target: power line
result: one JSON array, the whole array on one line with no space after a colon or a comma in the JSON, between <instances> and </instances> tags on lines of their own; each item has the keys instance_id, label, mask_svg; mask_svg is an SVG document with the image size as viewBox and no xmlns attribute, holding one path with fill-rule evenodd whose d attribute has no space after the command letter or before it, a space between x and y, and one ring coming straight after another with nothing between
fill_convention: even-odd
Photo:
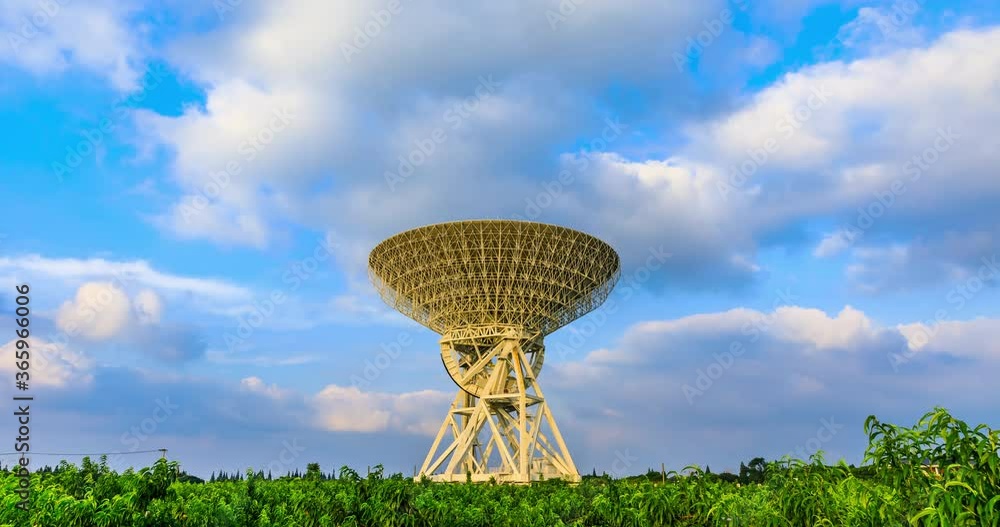
<instances>
[{"instance_id":1,"label":"power line","mask_svg":"<svg viewBox=\"0 0 1000 527\"><path fill-rule=\"evenodd\" d=\"M28 456L41 455L79 456L121 455L138 454L157 452L162 452L166 449L154 449L150 450L141 450L125 452L107 452L85 453L77 453L29 452L0 452L0 455L24 455Z\"/></svg>"}]
</instances>

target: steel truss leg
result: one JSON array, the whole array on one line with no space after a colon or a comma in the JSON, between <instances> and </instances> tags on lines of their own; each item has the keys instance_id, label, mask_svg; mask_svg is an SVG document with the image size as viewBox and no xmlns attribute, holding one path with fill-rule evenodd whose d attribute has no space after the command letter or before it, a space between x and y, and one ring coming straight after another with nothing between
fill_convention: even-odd
<instances>
[{"instance_id":1,"label":"steel truss leg","mask_svg":"<svg viewBox=\"0 0 1000 527\"><path fill-rule=\"evenodd\" d=\"M472 481L487 481L492 477L498 482L526 483L533 480L558 478L571 481L580 481L579 474L545 400L534 373L519 339L509 338L503 340L496 348L490 374L481 387L479 398L461 390L457 394L416 479L425 476L433 480L464 482L471 475Z\"/></svg>"}]
</instances>

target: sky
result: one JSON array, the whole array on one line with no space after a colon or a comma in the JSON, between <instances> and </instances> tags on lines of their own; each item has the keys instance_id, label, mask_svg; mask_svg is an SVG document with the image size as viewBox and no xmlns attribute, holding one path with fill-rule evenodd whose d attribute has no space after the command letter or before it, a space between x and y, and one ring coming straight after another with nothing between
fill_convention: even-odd
<instances>
[{"instance_id":1,"label":"sky","mask_svg":"<svg viewBox=\"0 0 1000 527\"><path fill-rule=\"evenodd\" d=\"M381 239L416 226L459 219L508 218L559 224L599 236L620 253L623 277L606 305L549 336L540 383L580 471L623 475L696 464L733 472L751 457L811 456L862 462L866 416L907 426L937 405L968 422L997 424L996 376L1000 371L1000 124L1000 10L993 1L713 0L694 2L563 0L494 2L181 0L141 1L14 0L0 6L0 310L7 315L0 375L13 396L15 285L29 283L34 357L31 450L38 452L130 452L110 457L116 469L149 464L160 447L194 475L259 468L282 474L316 461L325 469L375 466L410 475L425 455L456 391L440 362L436 335L382 304L367 278L367 254Z\"/></svg>"}]
</instances>

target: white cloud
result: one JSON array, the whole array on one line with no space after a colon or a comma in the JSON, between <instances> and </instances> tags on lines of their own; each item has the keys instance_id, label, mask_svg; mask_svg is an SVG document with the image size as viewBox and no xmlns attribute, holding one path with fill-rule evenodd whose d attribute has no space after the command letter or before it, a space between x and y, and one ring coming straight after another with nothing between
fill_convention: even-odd
<instances>
[{"instance_id":1,"label":"white cloud","mask_svg":"<svg viewBox=\"0 0 1000 527\"><path fill-rule=\"evenodd\" d=\"M911 289L929 283L942 282L954 284L978 280L977 291L983 287L1000 283L1000 265L997 261L998 256L997 233L971 230L961 232L946 232L929 239L918 238L909 243L898 243L880 247L863 246L852 251L852 262L847 268L847 277L850 283L861 291L872 293Z\"/></svg>"},{"instance_id":2,"label":"white cloud","mask_svg":"<svg viewBox=\"0 0 1000 527\"><path fill-rule=\"evenodd\" d=\"M904 177L905 162L933 145L941 129L954 128L954 149L940 154L941 161L932 167L936 174L946 172L952 177L929 177L909 185L905 200L910 207L927 208L981 191L998 192L1000 185L985 169L994 158L987 138L1000 111L1000 98L992 88L1000 79L1000 50L1000 30L958 31L945 35L928 48L900 50L881 57L861 59L850 63L834 62L815 65L787 75L753 96L748 105L725 117L691 128L695 142L688 148L726 166L733 166L749 158L749 151L760 151L771 137L780 146L762 165L762 172L751 177L751 183L762 184L762 192L801 198L778 209L785 214L805 211L801 207L821 207L815 213L874 200L871 191L888 190L890 181ZM847 181L842 177L862 167L869 167L866 177ZM954 104L941 105L941 93L949 93ZM906 86L905 90L879 89L889 84ZM877 137L882 143L870 146L863 142ZM803 118L794 118L797 110Z\"/></svg>"},{"instance_id":3,"label":"white cloud","mask_svg":"<svg viewBox=\"0 0 1000 527\"><path fill-rule=\"evenodd\" d=\"M913 168L906 163L935 144L941 130L953 129L956 140L917 182L908 180L906 193L879 222L895 225L898 237L916 232L909 220L956 209L966 223L981 224L983 215L959 204L1000 195L1000 180L988 176L997 160L990 137L1000 112L1000 97L993 88L1000 80L1000 29L954 31L922 48L896 50L848 62L822 63L791 72L746 99L736 110L682 126L683 144L662 157L644 158L614 154L634 146L633 130L603 147L610 152L587 157L576 151L555 159L551 144L579 144L582 133L600 137L600 126L582 109L594 107L587 71L622 68L629 79L662 58L653 49L646 64L615 64L600 46L583 59L567 46L585 37L592 44L617 21L630 20L634 26L628 37L641 46L647 30L683 47L684 39L719 7L646 6L645 11L593 4L584 5L556 32L540 30L511 12L469 7L441 18L442 12L404 9L361 54L344 63L339 44L350 41L369 13L354 6L320 6L338 11L337 23L313 34L317 7L302 1L279 10L255 4L246 6L237 24L177 45L170 57L209 87L205 109L190 108L180 117L145 115L152 142L174 150L174 177L187 197L164 216L162 226L179 235L263 247L274 238L273 226L286 220L340 231L342 259L361 266L363 253L383 236L414 225L459 217L524 215L528 202L564 168L574 169L586 159L590 166L552 198L539 219L578 226L612 240L632 265L650 248L665 243L674 254L668 269L689 274L686 284L748 280L761 270L756 258L760 238L818 216L846 220ZM261 127L273 106L295 108L296 120L215 198L198 219L179 220L180 205L203 194L213 180L209 174L240 158L238 143ZM495 77L501 88L460 124L404 184L390 193L382 177L437 126L448 106L470 94L483 74ZM471 63L467 56L441 50L431 53L444 20L456 42L475 32L487 51ZM422 95L403 99L372 81L392 71L397 85L411 86ZM817 257L843 251L846 239L836 232L817 244ZM556 68L543 77L528 71L540 60ZM513 27L523 27L520 45L504 47ZM656 20L669 20L668 28L646 24L660 10L671 11ZM735 172L749 166L751 172L742 183L732 184ZM518 56L532 43L544 56ZM760 40L755 47L767 59L769 44ZM282 60L289 52L306 58L306 62ZM359 123L380 122L375 134ZM887 85L906 86L905 90L884 90ZM483 26L483 9L492 23ZM395 67L416 63L422 68Z\"/></svg>"},{"instance_id":4,"label":"white cloud","mask_svg":"<svg viewBox=\"0 0 1000 527\"><path fill-rule=\"evenodd\" d=\"M415 434L430 435L436 432L444 417L449 403L453 396L442 392L428 390L396 394L373 392L363 392L356 387L343 387L335 385L328 385L311 399L311 403L318 413L316 421L321 428L334 431L372 432L392 430Z\"/></svg>"},{"instance_id":5,"label":"white cloud","mask_svg":"<svg viewBox=\"0 0 1000 527\"><path fill-rule=\"evenodd\" d=\"M658 93L668 79L676 89L686 82L673 67L672 51L683 49L688 36L702 29L701 22L719 13L723 2L679 5L648 1L626 8L609 2L582 5L554 32L545 19L546 9L558 9L558 3L526 3L518 9L474 4L449 9L404 7L372 43L346 62L340 45L351 43L372 12L352 3L300 1L277 7L255 3L242 6L233 24L174 45L169 59L207 87L205 108L189 108L180 116L142 115L148 143L165 146L174 153L172 174L186 196L157 223L174 235L263 248L274 240L274 226L285 220L342 231L343 248L371 247L379 238L407 226L454 218L510 215L523 212L526 198L538 193L539 176L556 177L560 160L552 153L551 142L572 143L584 129L599 137L605 116L592 113L597 70ZM244 163L237 144L258 130L271 107L293 108L296 118L255 160ZM400 188L391 193L382 177L439 127L448 137ZM205 193L215 174L232 160L247 165L201 214L183 219L182 208ZM500 86L452 128L446 112L477 92L485 77ZM624 247L644 253L646 240L628 240ZM583 179L568 195L596 190ZM620 50L624 44L640 59L621 61ZM482 51L474 57L459 51L466 42ZM650 61L669 66L651 68Z\"/></svg>"},{"instance_id":6,"label":"white cloud","mask_svg":"<svg viewBox=\"0 0 1000 527\"><path fill-rule=\"evenodd\" d=\"M138 125L155 141L167 146L176 153L173 163L175 180L186 194L166 213L156 218L155 223L172 234L184 238L205 238L224 244L247 245L262 248L273 238L265 217L282 202L279 194L262 192L261 186L273 184L282 191L291 190L315 177L319 164L310 165L303 160L315 158L325 145L338 141L325 127L343 120L331 106L333 99L325 94L310 92L308 86L282 87L267 91L240 79L234 79L217 85L210 91L204 108L188 107L180 117L165 117L148 111L138 112ZM291 160L296 160L295 169L289 173L286 165Z\"/></svg>"},{"instance_id":7,"label":"white cloud","mask_svg":"<svg viewBox=\"0 0 1000 527\"><path fill-rule=\"evenodd\" d=\"M379 323L389 325L408 327L415 327L416 324L396 311L388 308L381 300L370 295L350 294L335 295L330 301L329 305L320 309L329 313L325 320L336 323Z\"/></svg>"},{"instance_id":8,"label":"white cloud","mask_svg":"<svg viewBox=\"0 0 1000 527\"><path fill-rule=\"evenodd\" d=\"M651 336L668 332L682 331L697 334L713 334L719 331L727 331L734 332L738 331L748 323L753 324L762 323L766 318L765 314L756 310L745 308L735 308L724 312L716 313L695 314L672 320L652 321L638 323L632 326L627 334L633 333Z\"/></svg>"},{"instance_id":9,"label":"white cloud","mask_svg":"<svg viewBox=\"0 0 1000 527\"><path fill-rule=\"evenodd\" d=\"M204 353L204 342L189 327L175 324L164 325L161 320L163 308L159 295L150 289L141 290L132 298L121 288L111 282L86 282L79 287L74 298L63 303L56 314L56 324L63 336L71 338L80 337L95 341L115 341L128 343L137 350L167 361L184 361L199 357Z\"/></svg>"},{"instance_id":10,"label":"white cloud","mask_svg":"<svg viewBox=\"0 0 1000 527\"><path fill-rule=\"evenodd\" d=\"M726 353L738 363L742 375L767 370L769 361L775 363L773 374L784 376L782 383L802 393L820 391L824 385L823 373L874 360L886 368L890 366L887 354L873 358L873 350L883 354L889 342L904 342L902 335L893 329L880 326L858 310L846 305L835 317L817 309L785 305L766 312L742 307L722 312L697 314L675 319L636 323L629 328L616 346L591 351L581 359L563 363L553 362L547 379L558 387L575 388L604 383L620 375L637 375L653 384L648 386L642 382L631 383L626 391L637 395L647 388L660 395L684 399L681 389L684 382L694 383L694 375L686 380L682 374L717 362L727 363Z\"/></svg>"},{"instance_id":11,"label":"white cloud","mask_svg":"<svg viewBox=\"0 0 1000 527\"><path fill-rule=\"evenodd\" d=\"M162 300L155 291L149 289L145 289L138 292L134 299L134 307L139 321L144 324L156 324L160 322L163 310Z\"/></svg>"},{"instance_id":12,"label":"white cloud","mask_svg":"<svg viewBox=\"0 0 1000 527\"><path fill-rule=\"evenodd\" d=\"M356 387L328 385L315 394L305 394L300 391L271 384L256 376L242 378L238 387L241 393L259 395L298 418L302 426L333 432L371 433L376 432L398 432L417 435L431 435L437 431L447 411L449 403L455 395L431 390L397 393L363 391Z\"/></svg>"},{"instance_id":13,"label":"white cloud","mask_svg":"<svg viewBox=\"0 0 1000 527\"><path fill-rule=\"evenodd\" d=\"M671 158L661 161L632 162L613 153L590 155L577 154L563 157L563 168L575 174L577 179L564 192L567 196L562 202L552 205L548 212L598 236L613 241L627 268L639 267L646 263L650 248L665 247L673 254L660 267L683 272L685 281L724 281L732 277L752 276L759 269L754 263L753 223L747 216L749 201L744 194L736 194L727 199L719 193L719 185L725 183L725 174L719 167L682 158ZM584 175L577 173L584 162L587 167Z\"/></svg>"},{"instance_id":14,"label":"white cloud","mask_svg":"<svg viewBox=\"0 0 1000 527\"><path fill-rule=\"evenodd\" d=\"M89 385L93 379L92 373L93 361L85 355L62 344L35 337L27 339L29 356L29 386L40 386L79 389ZM0 354L6 359L0 362L0 370L13 382L15 372L21 372L17 368L15 359L17 351L22 350L16 339L0 346Z\"/></svg>"},{"instance_id":15,"label":"white cloud","mask_svg":"<svg viewBox=\"0 0 1000 527\"><path fill-rule=\"evenodd\" d=\"M219 301L248 301L252 296L248 289L223 280L189 277L161 272L155 269L145 260L121 261L112 261L101 258L80 259L72 258L48 258L38 255L26 255L15 257L0 257L0 271L20 277L28 277L35 276L60 279L72 282L90 279L112 280L116 284L133 284L175 294L191 294Z\"/></svg>"},{"instance_id":16,"label":"white cloud","mask_svg":"<svg viewBox=\"0 0 1000 527\"><path fill-rule=\"evenodd\" d=\"M813 250L813 255L819 258L825 258L835 256L850 247L851 243L851 238L848 231L841 229L834 232L827 234Z\"/></svg>"},{"instance_id":17,"label":"white cloud","mask_svg":"<svg viewBox=\"0 0 1000 527\"><path fill-rule=\"evenodd\" d=\"M980 396L989 387L1000 356L1000 319L987 319L885 327L849 305L835 315L811 308L787 306L764 312L745 308L635 324L611 347L598 349L572 362L547 361L541 380L550 403L560 407L556 416L564 433L584 447L573 446L575 456L584 453L597 462L627 448L644 460L703 462L707 452L725 452L718 457L739 460L758 456L778 458L813 436L821 419L832 420L849 428L821 448L835 459L846 456L855 463L865 447L860 432L865 417L874 411L882 419L912 419L914 411L930 410L935 404L990 416L996 406ZM921 342L920 333L925 333L924 344L899 364L898 356L910 344ZM746 433L740 444L732 444L731 433ZM605 409L621 412L621 418L610 419Z\"/></svg>"},{"instance_id":18,"label":"white cloud","mask_svg":"<svg viewBox=\"0 0 1000 527\"><path fill-rule=\"evenodd\" d=\"M824 384L815 378L807 375L796 374L790 375L790 382L793 388L797 393L806 394L814 394L822 392L825 388Z\"/></svg>"},{"instance_id":19,"label":"white cloud","mask_svg":"<svg viewBox=\"0 0 1000 527\"><path fill-rule=\"evenodd\" d=\"M769 312L743 308L736 308L724 312L697 314L671 320L642 322L634 325L627 331L625 339L651 340L672 335L707 336L711 337L720 334L737 334L749 338L753 335L767 334L783 341L807 345L817 350L847 349L877 337L878 329L863 313L849 306L833 317L818 309L795 306L780 306ZM621 355L619 350L602 350L591 352L593 357L602 361L627 360L635 351Z\"/></svg>"},{"instance_id":20,"label":"white cloud","mask_svg":"<svg viewBox=\"0 0 1000 527\"><path fill-rule=\"evenodd\" d=\"M862 47L883 51L894 49L902 46L913 47L924 43L925 39L924 32L920 27L913 24L913 18L920 9L919 2L907 2L907 8L916 8L908 14L901 9L901 2L895 2L892 6L884 7L863 7L859 9L857 17L839 30L838 39L844 45L851 48Z\"/></svg>"},{"instance_id":21,"label":"white cloud","mask_svg":"<svg viewBox=\"0 0 1000 527\"><path fill-rule=\"evenodd\" d=\"M966 321L941 321L928 324L923 322L899 325L897 329L905 336L908 349L914 352L934 354L942 354L958 357L979 359L993 361L1000 361L1000 319L980 318ZM915 358L910 360L920 360Z\"/></svg>"},{"instance_id":22,"label":"white cloud","mask_svg":"<svg viewBox=\"0 0 1000 527\"><path fill-rule=\"evenodd\" d=\"M80 68L105 77L112 86L121 91L131 91L138 86L144 53L136 29L129 26L127 19L134 9L130 2L67 2L63 1L39 2L28 0L9 0L0 5L0 33L4 33L4 45L0 46L0 61L10 62L37 75L49 75L62 72L72 67Z\"/></svg>"},{"instance_id":23,"label":"white cloud","mask_svg":"<svg viewBox=\"0 0 1000 527\"><path fill-rule=\"evenodd\" d=\"M851 350L859 344L876 338L878 330L863 312L847 306L835 317L830 317L821 310L804 308L796 306L784 306L776 309L772 315L775 337L791 342L809 344L820 350L829 349Z\"/></svg>"},{"instance_id":24,"label":"white cloud","mask_svg":"<svg viewBox=\"0 0 1000 527\"><path fill-rule=\"evenodd\" d=\"M77 335L94 340L105 340L116 336L125 331L130 321L131 302L123 290L108 282L89 282L82 285L77 291L74 299L64 302L58 311L56 319L58 328L70 335Z\"/></svg>"},{"instance_id":25,"label":"white cloud","mask_svg":"<svg viewBox=\"0 0 1000 527\"><path fill-rule=\"evenodd\" d=\"M240 384L241 389L261 394L274 399L283 399L291 395L290 391L281 389L275 384L268 385L259 377L253 376L241 379Z\"/></svg>"},{"instance_id":26,"label":"white cloud","mask_svg":"<svg viewBox=\"0 0 1000 527\"><path fill-rule=\"evenodd\" d=\"M379 305L373 304L369 302L357 295L347 294L335 296L331 301L331 307L346 314L355 314L365 316L376 315L386 311Z\"/></svg>"},{"instance_id":27,"label":"white cloud","mask_svg":"<svg viewBox=\"0 0 1000 527\"><path fill-rule=\"evenodd\" d=\"M184 197L166 213L153 219L153 223L162 229L182 239L206 238L222 245L247 245L261 249L266 246L271 235L268 226L260 216L243 211L248 209L222 203L202 201L208 199L201 195L189 195Z\"/></svg>"},{"instance_id":28,"label":"white cloud","mask_svg":"<svg viewBox=\"0 0 1000 527\"><path fill-rule=\"evenodd\" d=\"M621 61L620 49L624 45L648 58L662 55L671 60L663 48L664 39L681 49L689 31L720 11L722 2L708 2L698 5L669 5L647 0L626 7L613 2L599 2L581 6L554 32L546 17L546 10L558 10L558 0L540 3L521 0L509 5L472 4L457 6L411 6L405 5L357 55L345 57L344 45L354 45L365 24L374 24L373 13L381 8L345 1L296 0L278 6L263 2L244 5L234 24L222 26L217 32L176 44L172 58L195 72L200 79L213 84L236 77L263 83L285 81L297 83L320 83L381 91L385 88L364 84L368 80L390 72L404 85L426 84L428 79L475 73L509 71L518 67L534 70L541 66L585 77L596 63L622 74L648 73L643 64ZM467 54L462 46L479 42L476 55ZM291 54L302 58L298 61L286 60ZM627 24L631 30L624 34L619 29ZM422 68L405 67L422 63Z\"/></svg>"},{"instance_id":29,"label":"white cloud","mask_svg":"<svg viewBox=\"0 0 1000 527\"><path fill-rule=\"evenodd\" d=\"M748 44L744 53L745 61L753 66L761 68L769 65L776 61L781 55L782 49L775 41L763 36L753 36L748 38Z\"/></svg>"},{"instance_id":30,"label":"white cloud","mask_svg":"<svg viewBox=\"0 0 1000 527\"><path fill-rule=\"evenodd\" d=\"M252 355L250 356L237 353L213 349L207 349L205 352L205 358L210 362L218 364L230 364L251 365L259 367L292 366L305 364L316 362L317 358L310 355L275 356L261 355Z\"/></svg>"},{"instance_id":31,"label":"white cloud","mask_svg":"<svg viewBox=\"0 0 1000 527\"><path fill-rule=\"evenodd\" d=\"M57 292L61 295L68 294L63 290L75 291L82 283L93 282L110 283L115 288L135 297L128 304L139 322L149 325L157 325L163 317L165 303L183 303L187 308L222 317L235 318L255 312L252 303L270 295L270 291L260 292L226 280L186 276L160 271L144 260L114 261L101 258L80 259L70 258L56 259L35 255L0 257L0 278L12 284L41 279L52 286L54 278L62 281L65 288L47 287L46 294ZM393 325L412 325L409 321L371 296L348 292L323 301L310 301L288 295L280 310L273 316L268 318L266 325L271 329L294 330L308 329L325 324L356 323L383 323ZM369 289L367 282L350 287ZM57 301L62 302L65 296L60 296Z\"/></svg>"},{"instance_id":32,"label":"white cloud","mask_svg":"<svg viewBox=\"0 0 1000 527\"><path fill-rule=\"evenodd\" d=\"M743 107L708 122L696 123L687 129L691 142L674 155L712 166L727 185L723 190L733 207L732 214L722 220L749 223L751 232L744 237L752 243L765 233L796 226L817 217L841 222L841 226L825 236L813 249L816 257L830 257L854 245L883 245L888 243L936 246L950 245L954 229L982 234L994 232L987 205L1000 197L1000 180L992 175L999 159L993 137L1000 110L1000 28L950 32L925 47L902 49L852 61L820 63L782 76L777 82L752 95ZM933 259L941 268L963 266L964 253L936 252ZM892 84L906 89L885 90ZM706 222L719 219L707 214Z\"/></svg>"}]
</instances>

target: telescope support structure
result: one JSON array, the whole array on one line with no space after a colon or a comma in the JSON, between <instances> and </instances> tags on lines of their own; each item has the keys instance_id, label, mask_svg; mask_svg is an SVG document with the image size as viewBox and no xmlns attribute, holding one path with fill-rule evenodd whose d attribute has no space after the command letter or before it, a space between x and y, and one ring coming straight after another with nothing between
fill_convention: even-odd
<instances>
[{"instance_id":1,"label":"telescope support structure","mask_svg":"<svg viewBox=\"0 0 1000 527\"><path fill-rule=\"evenodd\" d=\"M556 478L577 482L580 477L537 381L544 353L541 334L513 327L480 326L448 331L441 340L443 363L460 388L415 480L425 476L434 481L464 482L471 476L471 481L480 482L495 478L496 482L519 483Z\"/></svg>"}]
</instances>

